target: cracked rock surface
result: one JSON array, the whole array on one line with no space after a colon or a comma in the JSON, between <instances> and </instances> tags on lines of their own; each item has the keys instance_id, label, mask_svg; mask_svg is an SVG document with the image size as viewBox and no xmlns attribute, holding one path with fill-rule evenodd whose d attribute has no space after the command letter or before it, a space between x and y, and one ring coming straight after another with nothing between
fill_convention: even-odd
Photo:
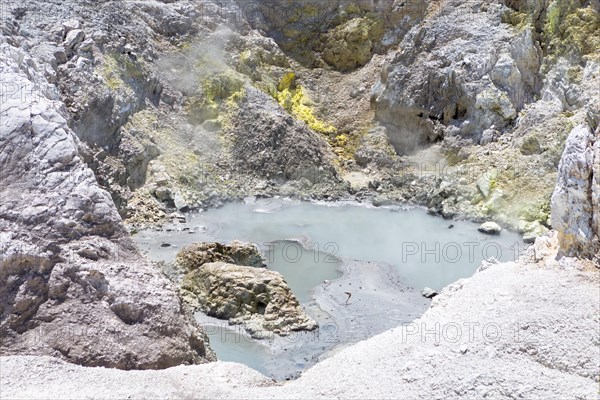
<instances>
[{"instance_id":1,"label":"cracked rock surface","mask_svg":"<svg viewBox=\"0 0 600 400\"><path fill-rule=\"evenodd\" d=\"M204 334L185 311L174 287L161 272L144 259L130 240L109 194L99 187L93 174L79 156L79 140L69 127L56 89L48 83L35 62L25 53L2 40L0 69L3 79L20 89L5 92L0 108L0 184L2 189L0 207L0 244L2 252L0 260L0 326L2 355L27 354L50 355L83 365L133 369L165 368L182 364L197 364L215 359Z\"/></svg>"}]
</instances>

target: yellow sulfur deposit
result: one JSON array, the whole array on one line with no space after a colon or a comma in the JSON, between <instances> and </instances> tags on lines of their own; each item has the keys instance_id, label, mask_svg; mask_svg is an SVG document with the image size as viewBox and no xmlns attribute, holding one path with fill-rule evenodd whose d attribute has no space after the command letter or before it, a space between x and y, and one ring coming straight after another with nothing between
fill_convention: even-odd
<instances>
[{"instance_id":1,"label":"yellow sulfur deposit","mask_svg":"<svg viewBox=\"0 0 600 400\"><path fill-rule=\"evenodd\" d=\"M327 134L336 132L336 127L318 119L314 114L313 109L309 106L310 102L309 98L305 95L301 86L297 85L295 81L296 77L294 73L291 72L284 75L280 80L275 97L280 105L293 115L304 122L313 130L319 133Z\"/></svg>"}]
</instances>

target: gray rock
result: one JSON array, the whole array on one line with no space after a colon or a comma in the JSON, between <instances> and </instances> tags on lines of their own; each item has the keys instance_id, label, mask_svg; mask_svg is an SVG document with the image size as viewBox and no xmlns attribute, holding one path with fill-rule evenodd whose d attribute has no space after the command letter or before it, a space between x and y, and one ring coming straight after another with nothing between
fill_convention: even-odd
<instances>
[{"instance_id":1,"label":"gray rock","mask_svg":"<svg viewBox=\"0 0 600 400\"><path fill-rule=\"evenodd\" d=\"M365 167L370 164L373 164L381 169L392 165L395 152L394 148L390 145L385 129L378 127L370 130L362 139L355 153L354 158L359 165Z\"/></svg>"},{"instance_id":2,"label":"gray rock","mask_svg":"<svg viewBox=\"0 0 600 400\"><path fill-rule=\"evenodd\" d=\"M523 155L533 155L542 153L543 150L539 141L535 136L527 136L523 141L521 145L520 150Z\"/></svg>"},{"instance_id":3,"label":"gray rock","mask_svg":"<svg viewBox=\"0 0 600 400\"><path fill-rule=\"evenodd\" d=\"M221 261L226 263L259 268L265 268L266 266L259 250L254 244L237 241L234 241L229 244L213 243L200 243L187 246L180 250L177 255L176 262L180 266L186 271L191 271L200 268L207 263Z\"/></svg>"},{"instance_id":4,"label":"gray rock","mask_svg":"<svg viewBox=\"0 0 600 400\"><path fill-rule=\"evenodd\" d=\"M502 229L497 223L489 221L482 224L478 229L478 231L486 234L493 235L498 235L501 233Z\"/></svg>"},{"instance_id":5,"label":"gray rock","mask_svg":"<svg viewBox=\"0 0 600 400\"><path fill-rule=\"evenodd\" d=\"M596 130L595 135L596 139L593 147L594 159L592 169L592 194L591 198L592 206L592 230L594 233L594 237L592 240L592 248L596 247L596 254L595 258L597 262L597 265L600 265L600 243L600 138L600 125Z\"/></svg>"},{"instance_id":6,"label":"gray rock","mask_svg":"<svg viewBox=\"0 0 600 400\"><path fill-rule=\"evenodd\" d=\"M558 231L558 235L561 253L568 256L593 257L598 251L598 231L600 216L598 212L598 175L600 161L598 147L598 137L593 134L587 125L579 125L572 130L568 137L558 170L557 184L551 199L551 215L552 227Z\"/></svg>"},{"instance_id":7,"label":"gray rock","mask_svg":"<svg viewBox=\"0 0 600 400\"><path fill-rule=\"evenodd\" d=\"M79 45L79 50L82 51L89 51L91 50L94 43L94 41L90 38L86 39Z\"/></svg>"},{"instance_id":8,"label":"gray rock","mask_svg":"<svg viewBox=\"0 0 600 400\"><path fill-rule=\"evenodd\" d=\"M189 204L179 192L176 192L173 199L174 204L176 209L180 211L187 211L189 208Z\"/></svg>"},{"instance_id":9,"label":"gray rock","mask_svg":"<svg viewBox=\"0 0 600 400\"><path fill-rule=\"evenodd\" d=\"M57 64L63 64L67 62L68 60L67 56L64 50L62 49L57 49L53 54L56 60Z\"/></svg>"},{"instance_id":10,"label":"gray rock","mask_svg":"<svg viewBox=\"0 0 600 400\"><path fill-rule=\"evenodd\" d=\"M155 197L161 201L172 201L173 197L171 189L167 187L161 186L157 188L154 190Z\"/></svg>"},{"instance_id":11,"label":"gray rock","mask_svg":"<svg viewBox=\"0 0 600 400\"><path fill-rule=\"evenodd\" d=\"M541 87L538 71L541 60L541 51L537 43L534 30L530 27L519 30L501 22L504 10L500 5L489 6L485 12L472 12L471 2L453 1L442 6L444 18L431 18L408 32L404 37L397 52L389 56L382 72L380 82L374 86L372 99L378 120L386 126L391 142L400 154L405 154L439 136L439 132L457 128L457 134L463 137L475 137L493 125L500 131L512 122L526 102L531 100ZM460 37L460 46L456 45L456 39Z\"/></svg>"},{"instance_id":12,"label":"gray rock","mask_svg":"<svg viewBox=\"0 0 600 400\"><path fill-rule=\"evenodd\" d=\"M76 64L76 68L80 70L86 68L86 66L91 65L92 61L88 59L83 57L79 57L77 60Z\"/></svg>"},{"instance_id":13,"label":"gray rock","mask_svg":"<svg viewBox=\"0 0 600 400\"><path fill-rule=\"evenodd\" d=\"M379 207L392 205L396 203L392 200L391 200L386 196L382 195L378 195L372 200L372 204L376 207Z\"/></svg>"},{"instance_id":14,"label":"gray rock","mask_svg":"<svg viewBox=\"0 0 600 400\"><path fill-rule=\"evenodd\" d=\"M76 29L69 31L63 43L63 45L67 51L74 50L85 38L85 34L83 30L79 29Z\"/></svg>"},{"instance_id":15,"label":"gray rock","mask_svg":"<svg viewBox=\"0 0 600 400\"><path fill-rule=\"evenodd\" d=\"M269 337L271 332L284 336L294 331L305 330L313 330L317 328L316 322L306 315L281 275L277 272L264 269L217 262L204 264L201 268L196 269L186 275L181 285L185 298L190 298L190 303L198 305L199 309L211 316L228 320L233 324L241 324L255 338Z\"/></svg>"},{"instance_id":16,"label":"gray rock","mask_svg":"<svg viewBox=\"0 0 600 400\"><path fill-rule=\"evenodd\" d=\"M69 126L55 86L48 83L31 58L21 50L3 42L0 46L0 73L4 79L18 85L36 88L35 96L23 97L21 92L5 92L0 107L2 122L0 129L0 186L2 190L0 209L0 327L2 337L0 350L3 355L17 354L50 355L83 365L128 369L166 368L182 364L195 364L215 359L205 335L183 306L172 283L140 254L128 236L110 195L99 186L92 171L84 164L79 153L81 144Z\"/></svg>"},{"instance_id":17,"label":"gray rock","mask_svg":"<svg viewBox=\"0 0 600 400\"><path fill-rule=\"evenodd\" d=\"M257 182L255 186L255 189L260 191L264 190L268 188L268 182L264 180L260 180L262 181Z\"/></svg>"},{"instance_id":18,"label":"gray rock","mask_svg":"<svg viewBox=\"0 0 600 400\"><path fill-rule=\"evenodd\" d=\"M438 292L431 288L427 287L426 287L421 291L421 295L426 298L430 299L438 295Z\"/></svg>"},{"instance_id":19,"label":"gray rock","mask_svg":"<svg viewBox=\"0 0 600 400\"><path fill-rule=\"evenodd\" d=\"M233 138L233 155L238 169L255 173L262 178L284 181L296 181L306 178L311 184L327 183L334 184L337 180L337 174L331 163L334 157L328 146L320 135L312 131L302 122L296 120L289 115L266 94L246 85L246 95L233 117L229 129Z\"/></svg>"},{"instance_id":20,"label":"gray rock","mask_svg":"<svg viewBox=\"0 0 600 400\"><path fill-rule=\"evenodd\" d=\"M67 33L73 30L77 30L81 29L82 26L80 21L76 19L72 19L62 23L62 26L66 33Z\"/></svg>"},{"instance_id":21,"label":"gray rock","mask_svg":"<svg viewBox=\"0 0 600 400\"><path fill-rule=\"evenodd\" d=\"M529 244L534 243L536 238L548 233L549 230L538 221L530 221L532 222L524 221L519 221L518 227L519 231L523 236L523 242Z\"/></svg>"},{"instance_id":22,"label":"gray rock","mask_svg":"<svg viewBox=\"0 0 600 400\"><path fill-rule=\"evenodd\" d=\"M484 130L484 131L480 140L479 144L483 146L496 141L497 139L501 134L500 132L496 130L492 127L492 128Z\"/></svg>"},{"instance_id":23,"label":"gray rock","mask_svg":"<svg viewBox=\"0 0 600 400\"><path fill-rule=\"evenodd\" d=\"M491 169L479 178L476 183L477 188L484 197L484 198L488 198L493 190L495 186L495 181L498 176L498 171L495 169Z\"/></svg>"}]
</instances>

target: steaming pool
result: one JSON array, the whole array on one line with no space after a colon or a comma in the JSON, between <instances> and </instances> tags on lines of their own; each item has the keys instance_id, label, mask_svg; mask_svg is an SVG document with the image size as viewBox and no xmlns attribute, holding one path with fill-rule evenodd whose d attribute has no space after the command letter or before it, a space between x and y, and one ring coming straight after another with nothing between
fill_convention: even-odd
<instances>
[{"instance_id":1,"label":"steaming pool","mask_svg":"<svg viewBox=\"0 0 600 400\"><path fill-rule=\"evenodd\" d=\"M220 360L240 362L278 380L291 378L338 349L418 318L427 309L429 301L419 294L426 286L438 290L459 279L471 276L483 260L493 257L500 261L514 260L524 248L520 235L505 230L498 236L489 236L477 231L479 224L466 221L449 221L429 214L422 208L390 207L372 207L350 202L312 203L278 199L249 199L243 203L231 203L220 208L189 215L186 222L173 224L160 231L152 230L142 231L133 236L142 250L155 262L171 262L182 247L197 242L229 242L235 239L255 243L261 249L268 268L281 273L309 316L320 324L315 332L298 332L286 337L273 336L262 340L249 339L242 328L197 312L195 316L209 336L211 345ZM347 302L346 292L352 292L352 300Z\"/></svg>"}]
</instances>

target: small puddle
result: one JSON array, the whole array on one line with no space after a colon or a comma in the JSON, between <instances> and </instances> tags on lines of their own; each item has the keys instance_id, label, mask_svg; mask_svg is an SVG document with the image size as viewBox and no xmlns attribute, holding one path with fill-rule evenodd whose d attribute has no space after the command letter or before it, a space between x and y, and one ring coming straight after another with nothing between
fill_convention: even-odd
<instances>
[{"instance_id":1,"label":"small puddle","mask_svg":"<svg viewBox=\"0 0 600 400\"><path fill-rule=\"evenodd\" d=\"M463 221L449 221L429 215L421 208L404 209L397 207L378 208L344 202L320 204L276 199L263 199L242 203L234 203L189 216L187 223L175 224L163 231L141 231L133 238L153 261L172 261L183 246L200 242L229 242L235 239L255 243L260 247L268 268L281 273L307 313L320 324L315 332L294 333L288 337L275 336L259 341L249 338L241 329L197 312L196 317L209 335L211 345L220 360L241 362L277 380L290 379L341 345L348 345L417 318L426 310L428 302L418 294L426 286L439 290L458 279L471 276L484 259L493 257L501 261L513 261L525 247L518 233L504 231L498 236L488 236L477 231L479 224ZM352 300L347 300L346 293L352 293Z\"/></svg>"}]
</instances>

